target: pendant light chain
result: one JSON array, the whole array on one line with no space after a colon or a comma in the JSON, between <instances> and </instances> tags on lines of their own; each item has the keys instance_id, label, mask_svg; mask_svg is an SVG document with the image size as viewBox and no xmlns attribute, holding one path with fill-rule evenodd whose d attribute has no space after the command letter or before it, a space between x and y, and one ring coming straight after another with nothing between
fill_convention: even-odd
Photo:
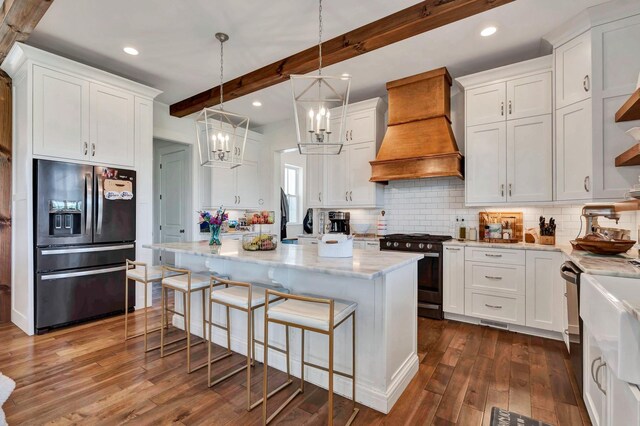
<instances>
[{"instance_id":1,"label":"pendant light chain","mask_svg":"<svg viewBox=\"0 0 640 426\"><path fill-rule=\"evenodd\" d=\"M220 109L223 110L223 86L224 82L223 77L223 69L224 61L223 63L224 53L223 49L224 43L221 39L220 42Z\"/></svg>"},{"instance_id":2,"label":"pendant light chain","mask_svg":"<svg viewBox=\"0 0 640 426\"><path fill-rule=\"evenodd\" d=\"M322 0L319 0L319 75L322 75L322 32L323 28L322 13Z\"/></svg>"}]
</instances>

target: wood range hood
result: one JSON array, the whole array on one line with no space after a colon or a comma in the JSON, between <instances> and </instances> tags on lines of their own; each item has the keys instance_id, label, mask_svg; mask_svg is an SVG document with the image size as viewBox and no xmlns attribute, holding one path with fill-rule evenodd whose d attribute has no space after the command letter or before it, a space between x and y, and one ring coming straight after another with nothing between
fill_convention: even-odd
<instances>
[{"instance_id":1,"label":"wood range hood","mask_svg":"<svg viewBox=\"0 0 640 426\"><path fill-rule=\"evenodd\" d=\"M440 177L457 177L463 180L463 157L459 150L451 127L450 112L450 89L452 81L446 67L430 71L387 83L389 103L388 127L376 159L370 162L372 169L371 182L386 182L394 180Z\"/></svg>"}]
</instances>

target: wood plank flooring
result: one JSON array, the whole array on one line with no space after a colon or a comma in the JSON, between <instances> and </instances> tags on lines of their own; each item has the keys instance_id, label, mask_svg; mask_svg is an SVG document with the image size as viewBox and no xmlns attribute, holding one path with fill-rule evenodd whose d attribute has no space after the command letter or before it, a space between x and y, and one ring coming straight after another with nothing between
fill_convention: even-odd
<instances>
[{"instance_id":1,"label":"wood plank flooring","mask_svg":"<svg viewBox=\"0 0 640 426\"><path fill-rule=\"evenodd\" d=\"M247 412L245 408L245 374L240 374L211 389L207 387L206 368L186 375L186 360L184 351L161 359L157 350L145 355L141 338L123 342L123 315L61 330L41 336L28 337L11 324L0 325L0 371L16 380L17 388L3 408L10 424L74 424L109 425L125 423L138 424L172 424L261 425L260 408ZM355 425L489 425L491 407L496 406L530 416L557 426L589 425L588 416L574 380L563 343L474 325L449 321L436 321L420 318L418 342L420 361L419 371L388 416L362 406ZM307 384L303 393L276 419L275 424L316 425L325 424L327 419L326 390ZM335 397L335 424L344 424L350 414L351 406L347 399ZM219 374L245 362L243 356L235 355L216 365L214 372ZM257 365L252 381L253 399L261 398L262 366ZM194 348L192 362L197 365L206 359L206 345L199 345ZM269 368L270 387L284 382L285 374ZM289 395L286 389L269 401L272 410ZM142 312L133 314L133 331L142 329ZM159 311L150 316L152 325L159 322ZM155 335L150 344L158 341Z\"/></svg>"}]
</instances>

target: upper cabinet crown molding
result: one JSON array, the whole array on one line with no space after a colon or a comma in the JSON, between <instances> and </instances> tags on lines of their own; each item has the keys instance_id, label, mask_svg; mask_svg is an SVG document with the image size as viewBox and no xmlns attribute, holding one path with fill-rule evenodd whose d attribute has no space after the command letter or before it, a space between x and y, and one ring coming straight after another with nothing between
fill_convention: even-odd
<instances>
[{"instance_id":1,"label":"upper cabinet crown molding","mask_svg":"<svg viewBox=\"0 0 640 426\"><path fill-rule=\"evenodd\" d=\"M9 76L13 77L19 73L25 63L29 62L46 67L50 67L58 71L71 73L86 80L104 85L105 84L120 88L139 96L152 99L158 96L162 91L127 79L107 72L45 51L22 43L15 43L6 58L0 66Z\"/></svg>"},{"instance_id":2,"label":"upper cabinet crown molding","mask_svg":"<svg viewBox=\"0 0 640 426\"><path fill-rule=\"evenodd\" d=\"M484 71L461 77L456 78L455 81L463 90L467 90L471 88L509 80L515 77L523 77L528 75L551 70L553 66L553 55L547 55L541 57Z\"/></svg>"}]
</instances>

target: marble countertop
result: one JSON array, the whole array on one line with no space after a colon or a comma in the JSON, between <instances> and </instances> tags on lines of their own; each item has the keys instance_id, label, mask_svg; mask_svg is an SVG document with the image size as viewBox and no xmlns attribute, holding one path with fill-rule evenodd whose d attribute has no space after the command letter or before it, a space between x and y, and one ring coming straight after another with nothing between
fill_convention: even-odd
<instances>
[{"instance_id":1,"label":"marble countertop","mask_svg":"<svg viewBox=\"0 0 640 426\"><path fill-rule=\"evenodd\" d=\"M620 277L640 279L640 268L634 266L628 262L632 257L626 254L610 256L598 255L579 250L573 250L571 246L563 246L562 250L566 257L580 268L585 273L593 275L615 276Z\"/></svg>"},{"instance_id":2,"label":"marble countertop","mask_svg":"<svg viewBox=\"0 0 640 426\"><path fill-rule=\"evenodd\" d=\"M353 258L325 258L317 256L317 246L305 245L279 244L276 250L251 252L243 250L240 241L232 240L227 240L220 246L209 246L207 241L155 244L143 244L144 248L236 261L241 262L311 271L333 275L372 280L423 258L423 254L399 252L354 250Z\"/></svg>"},{"instance_id":3,"label":"marble countertop","mask_svg":"<svg viewBox=\"0 0 640 426\"><path fill-rule=\"evenodd\" d=\"M562 251L562 246L543 245L539 244L520 242L522 243L493 243L478 241L469 241L471 240L459 241L454 239L444 242L443 245L454 246L460 246L479 247L503 249L526 250L551 251L555 251L557 252Z\"/></svg>"}]
</instances>

